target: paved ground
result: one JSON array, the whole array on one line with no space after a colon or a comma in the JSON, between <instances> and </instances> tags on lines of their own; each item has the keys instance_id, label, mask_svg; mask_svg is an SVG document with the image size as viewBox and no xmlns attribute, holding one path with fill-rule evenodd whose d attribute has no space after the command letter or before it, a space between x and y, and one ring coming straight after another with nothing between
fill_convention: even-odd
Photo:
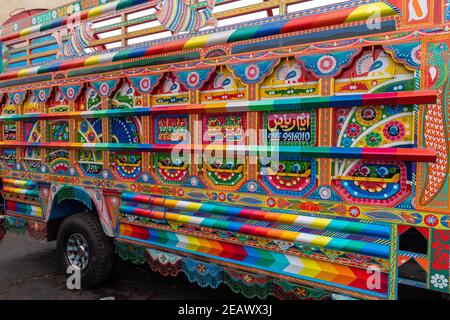
<instances>
[{"instance_id":1,"label":"paved ground","mask_svg":"<svg viewBox=\"0 0 450 320\"><path fill-rule=\"evenodd\" d=\"M5 239L0 242L0 300L32 300L36 299L51 300L96 300L113 296L117 300L184 300L245 299L240 295L236 295L223 285L216 290L202 288L190 283L183 274L176 278L164 277L152 272L146 267L137 266L123 261L119 258L113 277L109 280L99 289L86 291L70 291L66 289L66 278L59 269L55 242L51 243L40 242L30 238L28 234L21 236L15 234L7 233ZM400 286L399 299L416 299L439 300L443 298L438 292L425 292L408 287Z\"/></svg>"},{"instance_id":2,"label":"paved ground","mask_svg":"<svg viewBox=\"0 0 450 320\"><path fill-rule=\"evenodd\" d=\"M46 243L33 240L27 235L21 236L9 233L0 244L0 300L8 300L12 299L29 300L39 299L50 300L96 300L107 297L114 297L118 300L147 300L151 299L190 300L233 299L242 299L242 297L234 294L226 287L221 287L217 290L203 289L191 283L182 275L175 279L163 277L144 267L140 267L124 262L120 259L112 278L100 288L95 290L74 292L66 289L65 282L65 276L59 271L56 252L56 243Z\"/></svg>"}]
</instances>

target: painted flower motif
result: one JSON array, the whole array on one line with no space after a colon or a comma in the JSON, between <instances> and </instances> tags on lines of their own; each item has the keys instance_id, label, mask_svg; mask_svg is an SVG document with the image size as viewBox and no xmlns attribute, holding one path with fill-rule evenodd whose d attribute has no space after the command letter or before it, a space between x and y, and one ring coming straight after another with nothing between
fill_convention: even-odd
<instances>
[{"instance_id":1,"label":"painted flower motif","mask_svg":"<svg viewBox=\"0 0 450 320\"><path fill-rule=\"evenodd\" d=\"M347 135L351 137L358 137L361 132L361 128L358 124L352 123L350 124L349 124L346 130Z\"/></svg>"},{"instance_id":2,"label":"painted flower motif","mask_svg":"<svg viewBox=\"0 0 450 320\"><path fill-rule=\"evenodd\" d=\"M332 194L331 189L328 187L321 187L319 190L319 194L321 199L323 200L327 200L331 198Z\"/></svg>"},{"instance_id":3,"label":"painted flower motif","mask_svg":"<svg viewBox=\"0 0 450 320\"><path fill-rule=\"evenodd\" d=\"M199 184L199 180L195 177L192 177L190 181L191 185L195 187L196 186Z\"/></svg>"},{"instance_id":4,"label":"painted flower motif","mask_svg":"<svg viewBox=\"0 0 450 320\"><path fill-rule=\"evenodd\" d=\"M398 141L402 139L405 135L406 130L405 129L404 125L400 122L396 121L392 121L385 125L385 126L383 130L383 133L386 138L392 141Z\"/></svg>"},{"instance_id":5,"label":"painted flower motif","mask_svg":"<svg viewBox=\"0 0 450 320\"><path fill-rule=\"evenodd\" d=\"M389 170L385 167L380 167L378 168L377 169L377 173L379 177L383 178L387 176L389 174Z\"/></svg>"},{"instance_id":6,"label":"painted flower motif","mask_svg":"<svg viewBox=\"0 0 450 320\"><path fill-rule=\"evenodd\" d=\"M375 147L378 146L382 142L382 138L380 134L376 132L372 132L367 135L365 140L366 140L367 145L371 147Z\"/></svg>"},{"instance_id":7,"label":"painted flower motif","mask_svg":"<svg viewBox=\"0 0 450 320\"><path fill-rule=\"evenodd\" d=\"M256 183L252 182L250 182L247 187L247 190L250 192L255 192L257 191L257 187Z\"/></svg>"},{"instance_id":8,"label":"painted flower motif","mask_svg":"<svg viewBox=\"0 0 450 320\"><path fill-rule=\"evenodd\" d=\"M93 134L92 132L88 134L88 139L90 143L93 143L95 141L95 137L94 132Z\"/></svg>"},{"instance_id":9,"label":"painted flower motif","mask_svg":"<svg viewBox=\"0 0 450 320\"><path fill-rule=\"evenodd\" d=\"M386 106L384 110L390 115L394 115L400 113L402 110L403 106L391 105L393 106Z\"/></svg>"},{"instance_id":10,"label":"painted flower motif","mask_svg":"<svg viewBox=\"0 0 450 320\"><path fill-rule=\"evenodd\" d=\"M166 264L169 260L168 256L165 254L163 253L158 256L158 260L163 264Z\"/></svg>"},{"instance_id":11,"label":"painted flower motif","mask_svg":"<svg viewBox=\"0 0 450 320\"><path fill-rule=\"evenodd\" d=\"M368 261L370 259L367 257L365 257L358 254L350 254L349 256L351 257L353 262L359 265L362 265Z\"/></svg>"},{"instance_id":12,"label":"painted flower motif","mask_svg":"<svg viewBox=\"0 0 450 320\"><path fill-rule=\"evenodd\" d=\"M267 205L270 207L274 207L276 203L275 199L273 198L269 198L267 201Z\"/></svg>"},{"instance_id":13,"label":"painted flower motif","mask_svg":"<svg viewBox=\"0 0 450 320\"><path fill-rule=\"evenodd\" d=\"M226 168L230 170L234 168L234 162L227 162L226 167Z\"/></svg>"},{"instance_id":14,"label":"painted flower motif","mask_svg":"<svg viewBox=\"0 0 450 320\"><path fill-rule=\"evenodd\" d=\"M200 263L197 267L197 269L200 273L204 273L206 270L206 269L205 265L201 264Z\"/></svg>"},{"instance_id":15,"label":"painted flower motif","mask_svg":"<svg viewBox=\"0 0 450 320\"><path fill-rule=\"evenodd\" d=\"M448 280L444 275L438 274L436 274L431 276L431 284L436 288L443 289L447 287L448 287Z\"/></svg>"},{"instance_id":16,"label":"painted flower motif","mask_svg":"<svg viewBox=\"0 0 450 320\"><path fill-rule=\"evenodd\" d=\"M428 226L429 226L433 227L438 225L438 219L435 215L429 214L431 215L427 215L424 219L425 224Z\"/></svg>"},{"instance_id":17,"label":"painted flower motif","mask_svg":"<svg viewBox=\"0 0 450 320\"><path fill-rule=\"evenodd\" d=\"M245 283L248 284L252 284L254 280L255 279L251 276L247 274L244 274L242 278Z\"/></svg>"},{"instance_id":18,"label":"painted flower motif","mask_svg":"<svg viewBox=\"0 0 450 320\"><path fill-rule=\"evenodd\" d=\"M292 166L292 171L295 173L299 173L301 171L301 167L299 163L298 165L297 163Z\"/></svg>"},{"instance_id":19,"label":"painted flower motif","mask_svg":"<svg viewBox=\"0 0 450 320\"><path fill-rule=\"evenodd\" d=\"M365 166L364 166L360 168L359 171L360 175L364 177L367 177L370 173L371 171L369 167Z\"/></svg>"},{"instance_id":20,"label":"painted flower motif","mask_svg":"<svg viewBox=\"0 0 450 320\"><path fill-rule=\"evenodd\" d=\"M352 139L348 138L350 137L346 137L342 140L343 146L347 147L351 146L352 142Z\"/></svg>"},{"instance_id":21,"label":"painted flower motif","mask_svg":"<svg viewBox=\"0 0 450 320\"><path fill-rule=\"evenodd\" d=\"M376 113L375 109L369 107L364 109L363 110L361 114L362 119L366 121L371 121L375 119L376 117Z\"/></svg>"},{"instance_id":22,"label":"painted flower motif","mask_svg":"<svg viewBox=\"0 0 450 320\"><path fill-rule=\"evenodd\" d=\"M359 208L357 207L350 207L349 210L349 215L355 218L359 216L360 216L361 212Z\"/></svg>"}]
</instances>

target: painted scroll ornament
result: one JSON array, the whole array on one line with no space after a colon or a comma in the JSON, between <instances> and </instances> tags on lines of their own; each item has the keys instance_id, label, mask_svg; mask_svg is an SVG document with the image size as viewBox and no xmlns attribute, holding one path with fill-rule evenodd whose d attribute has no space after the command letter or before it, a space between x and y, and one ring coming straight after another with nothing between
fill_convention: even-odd
<instances>
[{"instance_id":1,"label":"painted scroll ornament","mask_svg":"<svg viewBox=\"0 0 450 320\"><path fill-rule=\"evenodd\" d=\"M210 26L217 27L218 23L217 19L211 15L217 1L213 0L207 0L207 6L204 10L200 10L191 4L191 0L164 0L156 6L156 14L157 18L161 24L164 27L175 35L177 35L181 32L195 32L205 27ZM194 0L195 4L197 4L199 0Z\"/></svg>"},{"instance_id":2,"label":"painted scroll ornament","mask_svg":"<svg viewBox=\"0 0 450 320\"><path fill-rule=\"evenodd\" d=\"M59 50L57 54L57 58L64 57L82 56L85 52L84 50L89 47L90 42L95 39L95 32L93 23L87 22L88 23L83 23L76 26L72 26L68 28L65 28L52 34L52 35L56 40L59 47ZM67 41L65 41L65 37L69 37Z\"/></svg>"}]
</instances>

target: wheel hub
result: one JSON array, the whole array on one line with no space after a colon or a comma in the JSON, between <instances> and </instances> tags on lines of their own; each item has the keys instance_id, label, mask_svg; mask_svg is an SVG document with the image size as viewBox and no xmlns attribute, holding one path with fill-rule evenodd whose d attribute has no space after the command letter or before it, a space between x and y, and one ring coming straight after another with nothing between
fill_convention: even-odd
<instances>
[{"instance_id":1,"label":"wheel hub","mask_svg":"<svg viewBox=\"0 0 450 320\"><path fill-rule=\"evenodd\" d=\"M82 270L86 269L89 263L89 249L87 241L83 235L79 234L73 234L67 239L66 252L66 256L68 261L71 266L77 270Z\"/></svg>"}]
</instances>

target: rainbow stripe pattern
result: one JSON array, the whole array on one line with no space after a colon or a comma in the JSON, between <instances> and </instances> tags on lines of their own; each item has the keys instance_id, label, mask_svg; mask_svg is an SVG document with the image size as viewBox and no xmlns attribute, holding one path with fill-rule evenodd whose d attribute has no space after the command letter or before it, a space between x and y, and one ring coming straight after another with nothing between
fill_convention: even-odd
<instances>
[{"instance_id":1,"label":"rainbow stripe pattern","mask_svg":"<svg viewBox=\"0 0 450 320\"><path fill-rule=\"evenodd\" d=\"M46 120L69 119L83 118L88 119L139 116L147 116L165 114L193 114L216 113L253 112L279 112L297 110L295 111L309 110L312 108L337 108L361 106L382 105L432 104L436 103L437 97L437 92L432 90L427 91L417 91L391 92L375 94L356 94L341 96L331 96L309 97L252 101L229 102L209 104L193 104L174 106L167 106L152 108L145 108L123 109L92 111L52 113L36 114L10 115L0 116L0 122L5 121L23 121Z\"/></svg>"},{"instance_id":2,"label":"rainbow stripe pattern","mask_svg":"<svg viewBox=\"0 0 450 320\"><path fill-rule=\"evenodd\" d=\"M164 220L177 223L192 225L249 235L253 236L278 240L330 250L343 251L358 254L383 258L389 258L389 246L374 243L330 237L299 232L289 231L251 225L238 222L213 219L179 214L170 212L166 212L151 210L130 206L120 206L120 212L124 214L141 216L157 220Z\"/></svg>"},{"instance_id":3,"label":"rainbow stripe pattern","mask_svg":"<svg viewBox=\"0 0 450 320\"><path fill-rule=\"evenodd\" d=\"M39 201L39 196L37 186L34 182L21 180L9 179L4 178L3 181L3 190L5 197L5 209L7 213L15 215L24 215L33 217L42 218L43 216L42 208Z\"/></svg>"},{"instance_id":4,"label":"rainbow stripe pattern","mask_svg":"<svg viewBox=\"0 0 450 320\"><path fill-rule=\"evenodd\" d=\"M219 241L148 228L120 222L118 227L119 239L132 242L139 241L160 249L163 248L183 253L192 254L210 259L214 259L219 263L231 263L253 269L255 268L289 277L304 279L313 282L359 292L385 299L388 292L388 274L383 272L379 275L381 279L380 287L370 290L367 286L368 280L371 275L367 270L308 258L289 255L277 252Z\"/></svg>"},{"instance_id":5,"label":"rainbow stripe pattern","mask_svg":"<svg viewBox=\"0 0 450 320\"><path fill-rule=\"evenodd\" d=\"M252 26L214 32L201 35L171 39L152 45L106 53L68 61L22 69L0 75L0 81L72 69L117 62L132 59L187 50L202 48L248 40L255 39L324 27L346 23L367 21L375 12L379 13L379 17L387 17L397 15L397 13L393 8L382 2L378 2L351 8L343 9L311 16L294 18ZM97 7L80 14L84 18L90 18L104 13L122 9L147 2L149 0L123 0ZM67 24L67 18L55 20L46 24L26 29L18 33L2 38L3 42L36 32L49 30Z\"/></svg>"},{"instance_id":6,"label":"rainbow stripe pattern","mask_svg":"<svg viewBox=\"0 0 450 320\"><path fill-rule=\"evenodd\" d=\"M334 219L318 218L314 217L263 211L255 209L204 203L161 198L148 195L132 193L122 193L122 202L128 202L148 205L166 208L170 210L177 210L188 211L194 213L213 214L250 219L260 221L273 222L321 230L357 234L388 239L390 235L390 227L385 225L360 223L361 222ZM141 212L140 209L128 206L123 206L120 211L127 214L138 214L148 215L148 212Z\"/></svg>"},{"instance_id":7,"label":"rainbow stripe pattern","mask_svg":"<svg viewBox=\"0 0 450 320\"><path fill-rule=\"evenodd\" d=\"M165 5L168 7L163 9L170 14L167 14L165 18L161 21L163 26L165 26L169 30L179 32L183 32L195 30L199 29L207 23L209 18L211 17L214 6L209 6L205 8L203 12L199 12L194 8L190 7L186 7L182 0L173 0L165 3Z\"/></svg>"}]
</instances>

